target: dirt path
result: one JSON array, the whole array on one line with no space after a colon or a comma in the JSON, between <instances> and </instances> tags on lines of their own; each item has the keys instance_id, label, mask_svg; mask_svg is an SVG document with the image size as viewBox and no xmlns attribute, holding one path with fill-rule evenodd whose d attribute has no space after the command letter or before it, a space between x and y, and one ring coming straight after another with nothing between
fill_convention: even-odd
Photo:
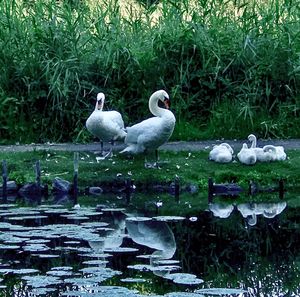
<instances>
[{"instance_id":1,"label":"dirt path","mask_svg":"<svg viewBox=\"0 0 300 297\"><path fill-rule=\"evenodd\" d=\"M66 143L61 144L40 144L18 145L0 145L0 152L16 152L37 151L41 150L64 151L99 151L101 146L97 143L82 144ZM250 143L245 140L244 141L236 140L209 140L207 141L200 141L186 142L182 141L174 142L170 142L160 147L161 150L180 151L196 151L200 150L211 149L213 145L218 144L222 142L226 142L230 144L235 150L239 150L241 147L243 142ZM280 140L260 140L257 145L261 147L268 144L281 145L286 149L300 149L300 139ZM124 144L119 143L114 146L114 151L119 151L124 148ZM104 147L105 149L109 147L107 143Z\"/></svg>"}]
</instances>

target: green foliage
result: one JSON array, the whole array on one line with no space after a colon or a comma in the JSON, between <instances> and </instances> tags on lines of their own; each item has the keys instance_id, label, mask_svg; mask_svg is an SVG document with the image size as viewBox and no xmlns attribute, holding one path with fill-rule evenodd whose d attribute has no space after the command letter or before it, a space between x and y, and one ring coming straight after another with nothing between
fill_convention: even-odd
<instances>
[{"instance_id":1,"label":"green foliage","mask_svg":"<svg viewBox=\"0 0 300 297\"><path fill-rule=\"evenodd\" d=\"M117 109L123 114L126 124L130 125L148 116L148 98L155 89L164 88L169 92L177 121L177 125L173 139L180 139L186 131L192 132L184 138L191 139L218 137L243 137L251 131L266 137L299 137L299 77L300 17L298 1L225 1L207 0L197 1L189 0L179 1L163 0L151 5L153 1L138 1L145 3L136 9L117 0L102 1L95 5L87 1L40 1L4 0L0 7L0 65L2 70L0 74L0 142L63 141L88 141L92 136L83 132L86 118L93 109L97 92L102 91L107 95L106 109Z\"/></svg>"}]
</instances>

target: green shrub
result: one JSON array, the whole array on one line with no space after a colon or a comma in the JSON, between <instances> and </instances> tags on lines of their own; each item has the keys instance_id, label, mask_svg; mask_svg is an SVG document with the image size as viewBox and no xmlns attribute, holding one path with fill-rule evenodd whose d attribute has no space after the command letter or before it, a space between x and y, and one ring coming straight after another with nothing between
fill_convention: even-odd
<instances>
[{"instance_id":1,"label":"green shrub","mask_svg":"<svg viewBox=\"0 0 300 297\"><path fill-rule=\"evenodd\" d=\"M177 119L177 125L173 139L181 139L184 131L185 139L195 139L215 137L243 137L251 131L265 137L299 137L299 77L300 21L299 6L295 0L253 1L185 0L181 1L161 0L152 5L147 1L146 6L128 7L125 13L118 0L104 0L95 5L87 1L61 1L51 0L43 1L3 0L0 6L0 65L2 70L0 74L0 142L63 141L87 141L92 138L84 129L85 120L93 109L97 92L103 91L107 97L105 109L116 109L121 112L127 125L131 125L150 115L148 109L148 98L155 89L165 88L172 98L172 107ZM185 128L194 125L192 131Z\"/></svg>"}]
</instances>

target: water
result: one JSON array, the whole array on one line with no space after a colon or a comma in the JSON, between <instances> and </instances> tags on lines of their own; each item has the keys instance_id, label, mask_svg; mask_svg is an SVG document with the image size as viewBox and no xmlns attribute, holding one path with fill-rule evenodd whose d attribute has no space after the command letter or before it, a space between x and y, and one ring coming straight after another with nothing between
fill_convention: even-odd
<instances>
[{"instance_id":1,"label":"water","mask_svg":"<svg viewBox=\"0 0 300 297\"><path fill-rule=\"evenodd\" d=\"M162 216L160 210L145 214L137 209L113 206L108 207L105 203L73 208L73 201L67 197L59 200L40 201L41 205L30 206L33 201L27 201L23 206L12 204L2 204L0 208L0 252L1 256L0 269L0 296L143 296L147 295L175 297L190 296L300 296L299 284L300 280L300 242L299 209L291 207L284 202L257 204L209 204L205 210L189 213L187 217L173 216ZM102 201L111 201L111 197L103 196Z\"/></svg>"}]
</instances>

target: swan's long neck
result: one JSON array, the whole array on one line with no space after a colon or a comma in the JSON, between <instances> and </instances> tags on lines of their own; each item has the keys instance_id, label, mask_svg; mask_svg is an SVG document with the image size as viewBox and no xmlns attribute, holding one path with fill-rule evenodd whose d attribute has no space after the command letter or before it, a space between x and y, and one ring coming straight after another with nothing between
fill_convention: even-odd
<instances>
[{"instance_id":1,"label":"swan's long neck","mask_svg":"<svg viewBox=\"0 0 300 297\"><path fill-rule=\"evenodd\" d=\"M271 150L272 153L276 153L276 147L273 145L267 145L263 147L263 151L266 152L270 152Z\"/></svg>"},{"instance_id":2,"label":"swan's long neck","mask_svg":"<svg viewBox=\"0 0 300 297\"><path fill-rule=\"evenodd\" d=\"M154 116L161 117L165 114L167 113L167 109L162 108L158 106L158 102L159 100L158 96L155 95L157 94L154 94L150 97L149 102L149 109L150 111Z\"/></svg>"},{"instance_id":3,"label":"swan's long neck","mask_svg":"<svg viewBox=\"0 0 300 297\"><path fill-rule=\"evenodd\" d=\"M250 139L251 143L251 148L256 148L257 144L257 140L255 136L253 135L252 134Z\"/></svg>"}]
</instances>

